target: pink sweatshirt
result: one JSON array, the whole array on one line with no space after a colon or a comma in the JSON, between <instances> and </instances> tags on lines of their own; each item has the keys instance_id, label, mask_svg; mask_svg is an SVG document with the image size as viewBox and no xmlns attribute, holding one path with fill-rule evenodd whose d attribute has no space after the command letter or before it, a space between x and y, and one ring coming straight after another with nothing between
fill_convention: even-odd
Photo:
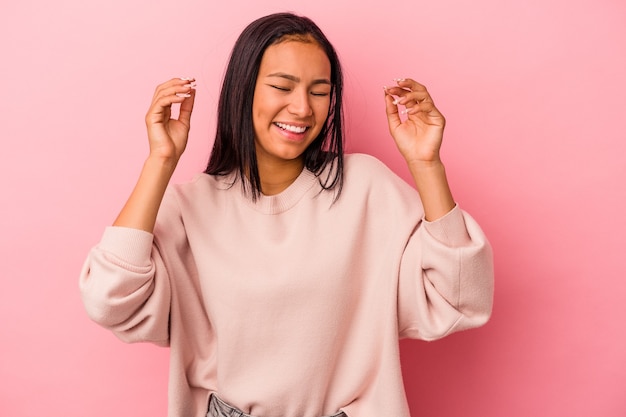
<instances>
[{"instance_id":1,"label":"pink sweatshirt","mask_svg":"<svg viewBox=\"0 0 626 417\"><path fill-rule=\"evenodd\" d=\"M322 191L317 178L306 169L282 194L262 197L255 203L242 194L240 184L231 185L234 177L213 177L202 173L189 183L169 187L161 206L154 234L127 228L109 227L86 261L79 283L88 315L126 342L146 341L170 347L169 417L205 417L210 393L249 414L261 417L316 417L344 410L349 417L409 416L400 369L398 337L407 337L431 340L485 323L491 313L493 286L493 269L491 248L476 221L457 207L436 222L426 222L417 192L373 157L354 154L345 157L345 186L339 199L333 204L333 192Z\"/></svg>"}]
</instances>

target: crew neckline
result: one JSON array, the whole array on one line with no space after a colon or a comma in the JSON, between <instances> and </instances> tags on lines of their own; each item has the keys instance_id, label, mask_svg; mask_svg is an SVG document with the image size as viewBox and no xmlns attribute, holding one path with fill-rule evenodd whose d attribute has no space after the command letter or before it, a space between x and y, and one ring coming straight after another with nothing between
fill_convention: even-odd
<instances>
[{"instance_id":1,"label":"crew neckline","mask_svg":"<svg viewBox=\"0 0 626 417\"><path fill-rule=\"evenodd\" d=\"M225 188L238 188L237 192L239 193L241 199L250 207L263 214L273 215L282 213L289 210L297 204L308 190L314 185L317 179L314 173L303 167L303 169L296 179L285 189L279 193L274 195L270 195L260 194L254 202L250 195L243 192L241 181L247 181L247 179L236 178L236 174L232 174L222 178L222 183L229 186Z\"/></svg>"}]
</instances>

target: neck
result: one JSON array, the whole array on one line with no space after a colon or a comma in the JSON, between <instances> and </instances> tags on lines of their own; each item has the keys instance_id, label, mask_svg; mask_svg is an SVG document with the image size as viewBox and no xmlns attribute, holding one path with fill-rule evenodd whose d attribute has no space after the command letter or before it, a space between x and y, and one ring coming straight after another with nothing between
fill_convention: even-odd
<instances>
[{"instance_id":1,"label":"neck","mask_svg":"<svg viewBox=\"0 0 626 417\"><path fill-rule=\"evenodd\" d=\"M261 190L264 195L276 195L288 188L298 177L301 173L305 163L299 158L298 159L285 161L275 162L270 164L259 161L258 169L261 182Z\"/></svg>"}]
</instances>

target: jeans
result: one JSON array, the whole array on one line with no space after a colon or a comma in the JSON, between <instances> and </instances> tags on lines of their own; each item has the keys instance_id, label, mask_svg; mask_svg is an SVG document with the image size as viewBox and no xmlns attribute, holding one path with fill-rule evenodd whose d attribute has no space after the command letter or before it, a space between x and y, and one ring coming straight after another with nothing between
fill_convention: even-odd
<instances>
[{"instance_id":1,"label":"jeans","mask_svg":"<svg viewBox=\"0 0 626 417\"><path fill-rule=\"evenodd\" d=\"M209 409L206 417L253 417L227 404L218 398L216 395L212 394L209 403ZM347 417L343 411L340 411L328 417Z\"/></svg>"}]
</instances>

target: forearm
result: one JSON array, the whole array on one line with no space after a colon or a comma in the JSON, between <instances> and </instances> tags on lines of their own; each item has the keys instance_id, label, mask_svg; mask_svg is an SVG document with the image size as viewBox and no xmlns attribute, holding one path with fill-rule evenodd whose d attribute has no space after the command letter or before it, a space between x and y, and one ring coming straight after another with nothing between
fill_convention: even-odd
<instances>
[{"instance_id":1,"label":"forearm","mask_svg":"<svg viewBox=\"0 0 626 417\"><path fill-rule=\"evenodd\" d=\"M453 209L455 204L447 179L444 165L440 161L431 163L415 162L409 162L408 166L413 178L423 204L426 221L434 221L442 217Z\"/></svg>"},{"instance_id":2,"label":"forearm","mask_svg":"<svg viewBox=\"0 0 626 417\"><path fill-rule=\"evenodd\" d=\"M152 233L154 228L158 211L164 194L176 166L176 161L162 158L150 157L145 162L137 183L132 192L129 198L113 224L115 226L125 227L137 229Z\"/></svg>"}]
</instances>

